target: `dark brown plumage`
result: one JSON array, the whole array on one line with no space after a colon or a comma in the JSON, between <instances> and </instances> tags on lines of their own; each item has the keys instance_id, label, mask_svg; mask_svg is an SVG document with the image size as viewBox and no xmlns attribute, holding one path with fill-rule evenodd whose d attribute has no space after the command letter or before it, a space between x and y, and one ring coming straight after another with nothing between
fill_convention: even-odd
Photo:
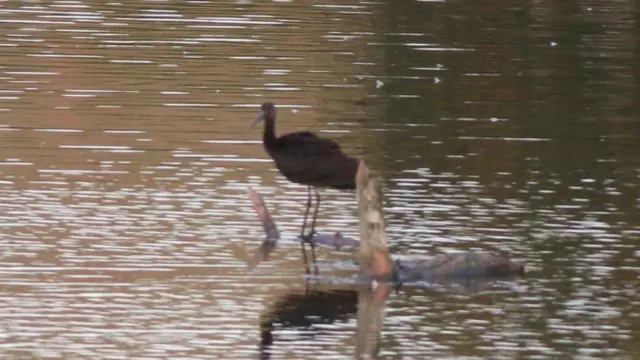
<instances>
[{"instance_id":1,"label":"dark brown plumage","mask_svg":"<svg viewBox=\"0 0 640 360\"><path fill-rule=\"evenodd\" d=\"M313 235L320 199L317 187L328 187L338 189L351 190L355 189L355 178L358 166L359 160L344 154L337 143L330 139L322 138L308 131L290 133L277 137L275 133L276 109L274 104L266 101L261 107L260 113L254 122L253 126L264 120L263 144L266 151L272 158L281 174L290 181L309 186L309 193L305 218L302 228L301 237L308 243ZM316 205L310 233L305 236L304 231L308 214L311 204L311 187L314 187L316 198ZM312 255L315 259L313 242L311 242L312 248ZM302 244L304 257L306 262L306 253Z\"/></svg>"}]
</instances>

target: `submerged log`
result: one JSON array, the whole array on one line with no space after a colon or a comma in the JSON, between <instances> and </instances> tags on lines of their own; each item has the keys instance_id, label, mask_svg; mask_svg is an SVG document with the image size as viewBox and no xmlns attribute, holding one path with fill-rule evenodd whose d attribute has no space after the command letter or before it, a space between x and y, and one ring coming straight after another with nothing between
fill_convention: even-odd
<instances>
[{"instance_id":1,"label":"submerged log","mask_svg":"<svg viewBox=\"0 0 640 360\"><path fill-rule=\"evenodd\" d=\"M359 262L361 274L367 279L396 283L415 282L445 283L451 281L455 282L464 279L480 278L489 279L501 278L524 274L524 266L505 257L491 253L479 252L472 252L437 255L428 259L412 260L400 260L392 261L387 248L387 239L383 214L379 178L370 172L365 163L361 161L356 177L360 224L360 240Z\"/></svg>"},{"instance_id":2,"label":"submerged log","mask_svg":"<svg viewBox=\"0 0 640 360\"><path fill-rule=\"evenodd\" d=\"M499 277L513 275L524 275L524 266L503 256L485 252L468 251L470 252L447 254L440 254L428 259L396 261L396 273L397 281L402 282L423 281L436 282L453 278Z\"/></svg>"}]
</instances>

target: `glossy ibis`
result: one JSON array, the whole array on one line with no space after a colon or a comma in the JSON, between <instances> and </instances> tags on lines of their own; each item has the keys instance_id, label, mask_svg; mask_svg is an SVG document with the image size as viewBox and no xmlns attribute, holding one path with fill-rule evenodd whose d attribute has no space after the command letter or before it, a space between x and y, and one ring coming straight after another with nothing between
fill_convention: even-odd
<instances>
[{"instance_id":1,"label":"glossy ibis","mask_svg":"<svg viewBox=\"0 0 640 360\"><path fill-rule=\"evenodd\" d=\"M277 137L275 133L276 109L274 103L266 102L261 105L261 111L252 126L264 121L263 144L266 151L272 158L281 174L291 182L308 185L307 205L301 230L301 244L303 257L307 274L309 270L304 242L310 242L312 252L312 260L315 264L315 245L312 239L314 232L320 199L317 187L328 187L336 189L355 189L355 178L359 162L357 158L347 156L341 151L340 147L335 141L320 137L308 131L290 133ZM311 207L311 187L315 191L316 203L310 231L308 235L304 234L309 212Z\"/></svg>"}]
</instances>

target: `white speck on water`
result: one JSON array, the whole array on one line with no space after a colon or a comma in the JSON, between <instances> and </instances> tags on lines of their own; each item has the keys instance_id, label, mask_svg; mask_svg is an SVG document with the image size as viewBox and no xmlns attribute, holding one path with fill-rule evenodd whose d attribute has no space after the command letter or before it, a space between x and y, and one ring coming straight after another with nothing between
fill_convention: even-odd
<instances>
[{"instance_id":1,"label":"white speck on water","mask_svg":"<svg viewBox=\"0 0 640 360\"><path fill-rule=\"evenodd\" d=\"M434 77L434 84L437 84L441 82L441 81L438 77Z\"/></svg>"},{"instance_id":2,"label":"white speck on water","mask_svg":"<svg viewBox=\"0 0 640 360\"><path fill-rule=\"evenodd\" d=\"M376 89L378 89L382 87L383 85L384 87L384 82L383 82L380 80L376 80Z\"/></svg>"},{"instance_id":3,"label":"white speck on water","mask_svg":"<svg viewBox=\"0 0 640 360\"><path fill-rule=\"evenodd\" d=\"M558 45L557 42L553 41L551 41L550 44L551 47L556 47Z\"/></svg>"},{"instance_id":4,"label":"white speck on water","mask_svg":"<svg viewBox=\"0 0 640 360\"><path fill-rule=\"evenodd\" d=\"M500 120L496 117L491 117L490 120L492 122L496 122Z\"/></svg>"},{"instance_id":5,"label":"white speck on water","mask_svg":"<svg viewBox=\"0 0 640 360\"><path fill-rule=\"evenodd\" d=\"M294 114L296 114L298 112L297 109L293 109L290 111Z\"/></svg>"}]
</instances>

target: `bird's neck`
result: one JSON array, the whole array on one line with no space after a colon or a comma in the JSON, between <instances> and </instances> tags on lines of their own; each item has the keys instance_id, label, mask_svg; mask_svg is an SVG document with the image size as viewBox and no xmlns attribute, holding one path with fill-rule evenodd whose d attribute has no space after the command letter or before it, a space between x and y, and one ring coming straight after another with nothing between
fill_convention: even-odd
<instances>
[{"instance_id":1,"label":"bird's neck","mask_svg":"<svg viewBox=\"0 0 640 360\"><path fill-rule=\"evenodd\" d=\"M275 120L274 118L269 116L265 120L265 124L263 136L263 141L265 145L271 144L275 142L276 141L275 128Z\"/></svg>"}]
</instances>

